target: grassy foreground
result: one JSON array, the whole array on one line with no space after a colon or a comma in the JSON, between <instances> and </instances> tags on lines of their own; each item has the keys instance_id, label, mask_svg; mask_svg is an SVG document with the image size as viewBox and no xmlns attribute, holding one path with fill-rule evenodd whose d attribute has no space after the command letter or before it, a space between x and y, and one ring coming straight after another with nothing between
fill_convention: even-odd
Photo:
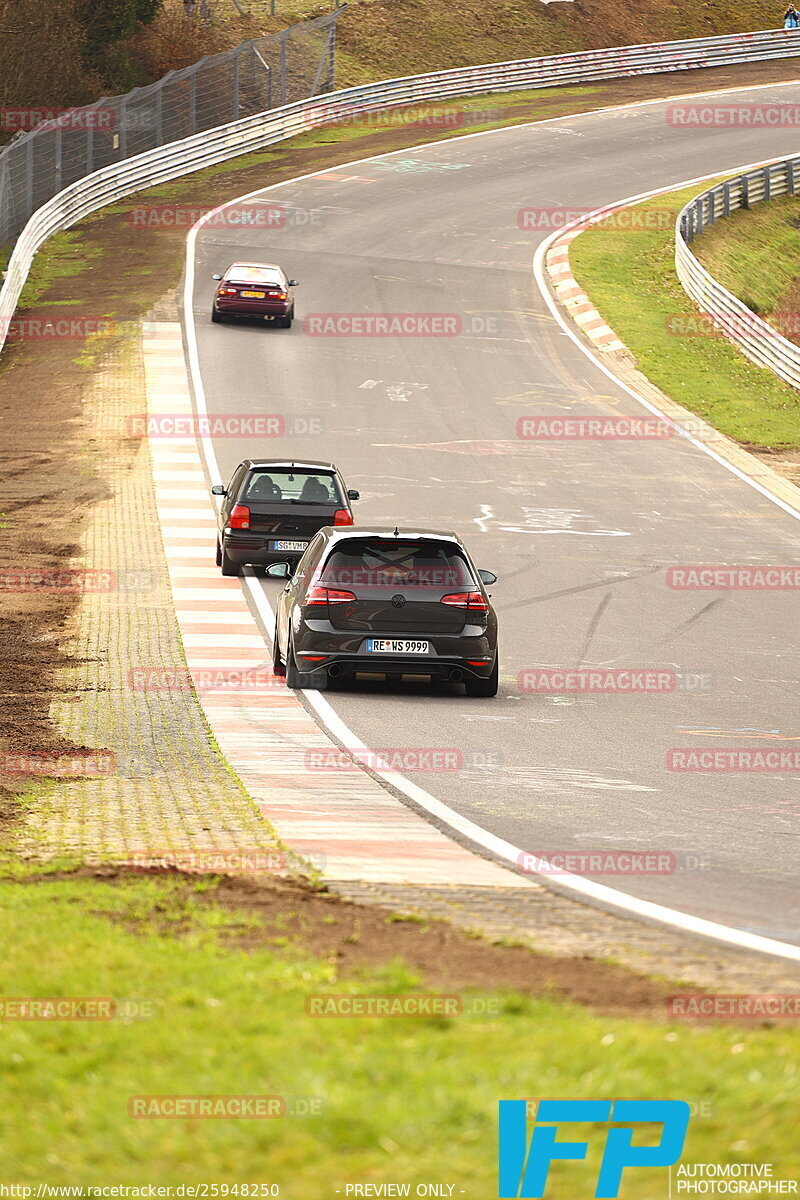
<instances>
[{"instance_id":1,"label":"grassy foreground","mask_svg":"<svg viewBox=\"0 0 800 1200\"><path fill-rule=\"evenodd\" d=\"M669 1025L593 1015L576 1006L506 994L495 1017L322 1019L306 1016L305 997L319 991L400 993L425 990L399 962L350 980L337 980L335 964L268 945L245 953L236 948L235 936L258 925L257 917L199 904L198 889L181 880L142 878L110 884L84 879L0 884L0 939L4 947L3 996L108 997L149 1002L153 1014L140 1019L83 1022L3 1021L0 1051L3 1103L0 1109L0 1162L5 1180L79 1184L218 1182L278 1183L282 1196L321 1200L349 1182L444 1181L475 1200L495 1195L496 1115L498 1099L545 1096L675 1097L696 1105L683 1161L770 1161L778 1175L797 1167L796 1115L800 1101L800 1032L793 1021L776 1028ZM278 1094L310 1115L266 1120L134 1119L127 1114L129 1096ZM557 1168L567 1195L591 1195L603 1137L586 1128L592 1147L587 1163ZM640 1171L623 1186L621 1196L649 1200L666 1195L664 1171Z\"/></svg>"},{"instance_id":2,"label":"grassy foreground","mask_svg":"<svg viewBox=\"0 0 800 1200\"><path fill-rule=\"evenodd\" d=\"M586 231L572 242L569 255L574 275L613 329L631 350L645 375L674 400L694 412L728 436L748 445L776 448L800 447L800 396L769 371L755 366L720 336L711 336L708 327L697 321L697 311L681 287L674 270L674 218L688 199L709 187L708 183L655 197L632 211L643 213L642 228L619 228L613 216Z\"/></svg>"}]
</instances>

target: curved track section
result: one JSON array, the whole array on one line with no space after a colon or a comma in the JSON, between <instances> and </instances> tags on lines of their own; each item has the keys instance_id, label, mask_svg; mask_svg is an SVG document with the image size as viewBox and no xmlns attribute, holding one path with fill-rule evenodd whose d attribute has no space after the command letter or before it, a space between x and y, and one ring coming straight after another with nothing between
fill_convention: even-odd
<instances>
[{"instance_id":1,"label":"curved track section","mask_svg":"<svg viewBox=\"0 0 800 1200\"><path fill-rule=\"evenodd\" d=\"M603 876L601 881L634 897L764 936L800 945L800 908L796 888L797 775L675 773L665 767L671 748L798 747L796 599L791 592L692 592L668 588L666 570L682 564L792 564L799 553L797 520L686 440L528 442L517 437L517 420L524 416L641 415L642 410L567 338L532 281L531 262L542 233L520 231L517 214L524 208L595 208L639 193L791 151L785 130L689 129L668 125L664 101L452 140L350 165L268 189L253 202L284 205L290 218L283 227L250 234L215 222L199 230L192 306L204 392L211 415L281 413L292 433L279 439L219 437L212 446L224 478L244 455L332 457L361 494L360 517L456 528L468 539L477 561L501 576L493 594L501 622L501 694L496 701L466 700L457 688L358 682L326 695L337 716L369 747L459 747L464 769L408 778L486 832L536 855L623 848L674 855L674 868L663 874ZM300 281L297 321L292 331L209 325L212 276L234 259L279 260ZM705 680L704 690L622 696L532 694L519 687L519 672L538 667L658 667ZM463 331L452 337L314 337L308 314L364 313L456 313ZM796 84L727 93L736 102L798 102ZM279 584L256 582L269 599Z\"/></svg>"}]
</instances>

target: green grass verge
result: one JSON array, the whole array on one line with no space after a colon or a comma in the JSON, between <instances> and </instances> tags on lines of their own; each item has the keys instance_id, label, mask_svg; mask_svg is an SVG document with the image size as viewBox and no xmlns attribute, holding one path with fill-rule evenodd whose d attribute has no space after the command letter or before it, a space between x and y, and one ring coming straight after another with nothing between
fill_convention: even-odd
<instances>
[{"instance_id":1,"label":"green grass verge","mask_svg":"<svg viewBox=\"0 0 800 1200\"><path fill-rule=\"evenodd\" d=\"M781 310L785 293L794 291L800 276L800 197L786 197L733 213L729 218L719 221L693 243L693 252L715 278L746 304L751 310L764 317Z\"/></svg>"},{"instance_id":2,"label":"green grass verge","mask_svg":"<svg viewBox=\"0 0 800 1200\"><path fill-rule=\"evenodd\" d=\"M705 184L656 197L636 208L656 215L649 219L654 228L615 229L613 218L587 230L570 244L572 272L610 326L634 354L643 373L666 394L732 438L749 445L776 448L800 447L800 396L769 371L753 365L722 337L680 335L683 321L697 311L679 284L674 267L673 220L661 216L667 211L674 215L690 198L710 185Z\"/></svg>"},{"instance_id":3,"label":"green grass verge","mask_svg":"<svg viewBox=\"0 0 800 1200\"><path fill-rule=\"evenodd\" d=\"M772 1161L777 1175L796 1164L796 1115L800 1101L800 1031L796 1028L691 1027L598 1016L572 1005L505 994L496 1018L319 1019L305 1016L305 998L318 990L396 993L419 990L419 983L400 962L342 983L330 961L267 948L245 953L233 948L229 936L254 927L254 916L199 904L196 888L178 880L134 879L114 885L78 878L25 886L0 882L0 938L4 947L4 996L137 998L154 1005L150 1019L76 1023L4 1021L0 1060L4 1102L0 1108L0 1140L6 1177L17 1182L91 1183L276 1182L285 1197L326 1200L347 1182L446 1181L475 1199L495 1195L496 1113L499 1098L546 1096L673 1097L687 1099L701 1109L691 1124L683 1161ZM319 1115L268 1120L135 1120L127 1115L128 1097L138 1095L261 1094L311 1098L319 1102ZM589 1132L592 1149L587 1163L557 1168L567 1195L591 1195L602 1141L598 1130ZM665 1195L665 1172L638 1172L620 1195L648 1200Z\"/></svg>"}]
</instances>

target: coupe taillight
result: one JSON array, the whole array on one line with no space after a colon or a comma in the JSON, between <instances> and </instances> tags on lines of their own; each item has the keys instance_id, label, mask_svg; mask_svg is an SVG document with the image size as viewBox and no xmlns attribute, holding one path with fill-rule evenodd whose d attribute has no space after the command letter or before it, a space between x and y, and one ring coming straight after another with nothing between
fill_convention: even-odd
<instances>
[{"instance_id":1,"label":"coupe taillight","mask_svg":"<svg viewBox=\"0 0 800 1200\"><path fill-rule=\"evenodd\" d=\"M238 296L238 289L229 287L223 287L218 288L218 296Z\"/></svg>"},{"instance_id":2,"label":"coupe taillight","mask_svg":"<svg viewBox=\"0 0 800 1200\"><path fill-rule=\"evenodd\" d=\"M337 509L334 515L333 526L346 526L353 525L354 523L352 515L347 509Z\"/></svg>"},{"instance_id":3,"label":"coupe taillight","mask_svg":"<svg viewBox=\"0 0 800 1200\"><path fill-rule=\"evenodd\" d=\"M348 590L331 588L318 584L314 584L309 588L305 598L305 604L309 606L317 606L350 602L356 600L355 594Z\"/></svg>"},{"instance_id":4,"label":"coupe taillight","mask_svg":"<svg viewBox=\"0 0 800 1200\"><path fill-rule=\"evenodd\" d=\"M465 608L470 612L477 612L488 613L489 607L487 602L479 591L475 591L448 594L442 597L440 602L449 606L456 607Z\"/></svg>"},{"instance_id":5,"label":"coupe taillight","mask_svg":"<svg viewBox=\"0 0 800 1200\"><path fill-rule=\"evenodd\" d=\"M243 505L237 504L232 509L228 523L231 529L242 529L246 530L250 528L250 511L249 507Z\"/></svg>"}]
</instances>

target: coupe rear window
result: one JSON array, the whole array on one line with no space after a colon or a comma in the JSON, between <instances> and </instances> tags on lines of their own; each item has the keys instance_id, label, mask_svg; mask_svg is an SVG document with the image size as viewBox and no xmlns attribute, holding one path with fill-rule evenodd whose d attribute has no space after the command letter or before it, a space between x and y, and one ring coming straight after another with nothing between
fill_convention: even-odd
<instances>
[{"instance_id":1,"label":"coupe rear window","mask_svg":"<svg viewBox=\"0 0 800 1200\"><path fill-rule=\"evenodd\" d=\"M456 590L475 587L475 582L469 565L458 547L450 543L439 543L425 540L417 542L376 539L363 540L349 539L331 552L322 570L319 580L329 585L355 586L395 590L401 587L429 588L433 591Z\"/></svg>"},{"instance_id":2,"label":"coupe rear window","mask_svg":"<svg viewBox=\"0 0 800 1200\"><path fill-rule=\"evenodd\" d=\"M226 281L230 282L245 283L276 284L281 283L281 275L275 271L268 271L263 269L247 267L231 269L226 277Z\"/></svg>"},{"instance_id":3,"label":"coupe rear window","mask_svg":"<svg viewBox=\"0 0 800 1200\"><path fill-rule=\"evenodd\" d=\"M296 502L344 507L344 502L335 476L325 473L313 473L287 469L272 469L251 472L246 481L244 491L240 499L256 501Z\"/></svg>"}]
</instances>

